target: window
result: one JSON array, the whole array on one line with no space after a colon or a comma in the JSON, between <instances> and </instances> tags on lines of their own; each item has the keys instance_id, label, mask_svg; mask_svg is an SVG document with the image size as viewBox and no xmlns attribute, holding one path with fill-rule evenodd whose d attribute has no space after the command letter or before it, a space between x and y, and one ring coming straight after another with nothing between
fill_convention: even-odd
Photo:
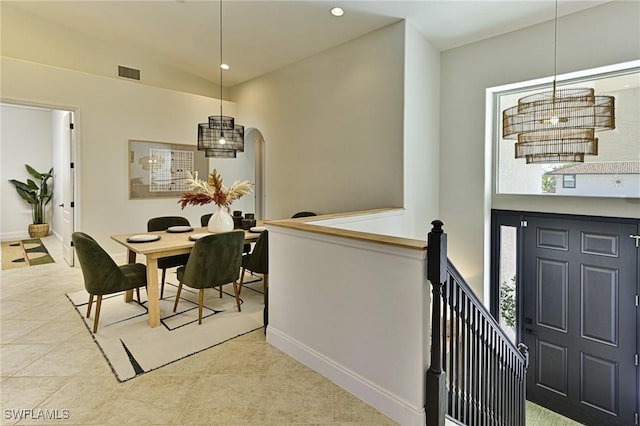
<instances>
[{"instance_id":1,"label":"window","mask_svg":"<svg viewBox=\"0 0 640 426\"><path fill-rule=\"evenodd\" d=\"M576 175L574 174L563 174L563 188L576 188Z\"/></svg>"},{"instance_id":2,"label":"window","mask_svg":"<svg viewBox=\"0 0 640 426\"><path fill-rule=\"evenodd\" d=\"M593 87L597 95L611 95L615 97L616 129L597 132L598 144L598 155L586 156L584 163L574 163L526 164L525 160L514 158L514 141L502 139L502 111L517 104L518 99L534 93L551 90L552 78L543 79L487 89L489 110L493 110L493 117L488 118L487 128L491 130L494 150L495 194L511 194L524 195L612 197L640 198L640 143L640 95L640 60L557 77L558 88ZM578 189L576 182L579 176L581 182Z\"/></svg>"}]
</instances>

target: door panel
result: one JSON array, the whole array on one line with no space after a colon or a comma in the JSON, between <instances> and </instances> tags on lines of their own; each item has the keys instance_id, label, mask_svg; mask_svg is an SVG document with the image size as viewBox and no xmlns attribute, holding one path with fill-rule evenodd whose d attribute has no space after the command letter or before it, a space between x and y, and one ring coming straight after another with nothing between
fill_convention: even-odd
<instances>
[{"instance_id":1,"label":"door panel","mask_svg":"<svg viewBox=\"0 0 640 426\"><path fill-rule=\"evenodd\" d=\"M568 286L568 266L567 262L561 262L553 260L538 258L538 263L536 284L537 304L537 325L554 329L558 331L567 332L568 302L567 298Z\"/></svg>"},{"instance_id":2,"label":"door panel","mask_svg":"<svg viewBox=\"0 0 640 426\"><path fill-rule=\"evenodd\" d=\"M523 261L522 286L524 327L523 340L530 349L531 360L527 380L527 395L530 400L566 416L590 425L634 425L638 395L635 360L637 340L635 296L638 290L638 256L634 241L628 236L637 232L638 224L537 217L527 217L527 226L523 233Z\"/></svg>"},{"instance_id":3,"label":"door panel","mask_svg":"<svg viewBox=\"0 0 640 426\"><path fill-rule=\"evenodd\" d=\"M581 370L580 375L582 379L580 388L581 402L590 406L596 409L604 411L613 416L617 415L618 399L618 364L612 361L581 353Z\"/></svg>"},{"instance_id":4,"label":"door panel","mask_svg":"<svg viewBox=\"0 0 640 426\"><path fill-rule=\"evenodd\" d=\"M567 347L537 339L537 370L536 383L540 386L561 395L566 396L568 392Z\"/></svg>"},{"instance_id":5,"label":"door panel","mask_svg":"<svg viewBox=\"0 0 640 426\"><path fill-rule=\"evenodd\" d=\"M620 243L618 235L606 235L583 232L582 235L581 247L582 253L607 256L617 257Z\"/></svg>"},{"instance_id":6,"label":"door panel","mask_svg":"<svg viewBox=\"0 0 640 426\"><path fill-rule=\"evenodd\" d=\"M545 228L539 227L536 232L538 243L537 242L538 247L543 248L553 249L567 251L568 249L568 233L566 230L562 230Z\"/></svg>"},{"instance_id":7,"label":"door panel","mask_svg":"<svg viewBox=\"0 0 640 426\"><path fill-rule=\"evenodd\" d=\"M581 309L581 337L593 340L600 343L618 346L618 326L617 315L619 311L618 300L618 274L616 270L598 268L582 265L580 297Z\"/></svg>"}]
</instances>

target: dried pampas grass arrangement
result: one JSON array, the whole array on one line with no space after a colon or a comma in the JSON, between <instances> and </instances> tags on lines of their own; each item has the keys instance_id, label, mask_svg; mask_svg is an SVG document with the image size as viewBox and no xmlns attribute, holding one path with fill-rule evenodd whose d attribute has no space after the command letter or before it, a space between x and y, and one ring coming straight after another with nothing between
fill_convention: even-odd
<instances>
[{"instance_id":1,"label":"dried pampas grass arrangement","mask_svg":"<svg viewBox=\"0 0 640 426\"><path fill-rule=\"evenodd\" d=\"M224 186L222 177L215 168L209 175L207 181L200 180L190 174L187 183L194 190L184 193L178 202L183 210L188 205L205 205L212 202L219 206L229 208L232 203L243 196L251 193L253 184L249 181L235 181L232 186L228 188Z\"/></svg>"}]
</instances>

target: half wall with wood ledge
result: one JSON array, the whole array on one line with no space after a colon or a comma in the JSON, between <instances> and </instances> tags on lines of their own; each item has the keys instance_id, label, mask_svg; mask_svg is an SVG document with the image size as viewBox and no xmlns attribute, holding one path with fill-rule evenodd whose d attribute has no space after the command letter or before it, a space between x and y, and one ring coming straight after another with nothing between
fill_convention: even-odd
<instances>
[{"instance_id":1,"label":"half wall with wood ledge","mask_svg":"<svg viewBox=\"0 0 640 426\"><path fill-rule=\"evenodd\" d=\"M376 210L265 222L270 234L270 273L268 342L329 379L404 426L425 424L425 373L429 358L430 306L430 287L425 277L426 241L402 237L406 212L402 209L382 209Z\"/></svg>"}]
</instances>

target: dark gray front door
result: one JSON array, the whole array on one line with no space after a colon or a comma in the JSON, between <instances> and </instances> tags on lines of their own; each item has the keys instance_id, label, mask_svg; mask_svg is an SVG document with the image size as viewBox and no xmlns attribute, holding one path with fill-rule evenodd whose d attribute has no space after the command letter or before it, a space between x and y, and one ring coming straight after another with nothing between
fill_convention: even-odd
<instances>
[{"instance_id":1,"label":"dark gray front door","mask_svg":"<svg viewBox=\"0 0 640 426\"><path fill-rule=\"evenodd\" d=\"M636 327L636 295L638 291L638 256L635 241L629 235L638 233L638 224L548 218L527 217L524 238L522 283L523 291L523 339L530 351L530 363L527 379L527 399L588 425L635 425L638 400L638 391L636 357L638 334Z\"/></svg>"}]
</instances>

